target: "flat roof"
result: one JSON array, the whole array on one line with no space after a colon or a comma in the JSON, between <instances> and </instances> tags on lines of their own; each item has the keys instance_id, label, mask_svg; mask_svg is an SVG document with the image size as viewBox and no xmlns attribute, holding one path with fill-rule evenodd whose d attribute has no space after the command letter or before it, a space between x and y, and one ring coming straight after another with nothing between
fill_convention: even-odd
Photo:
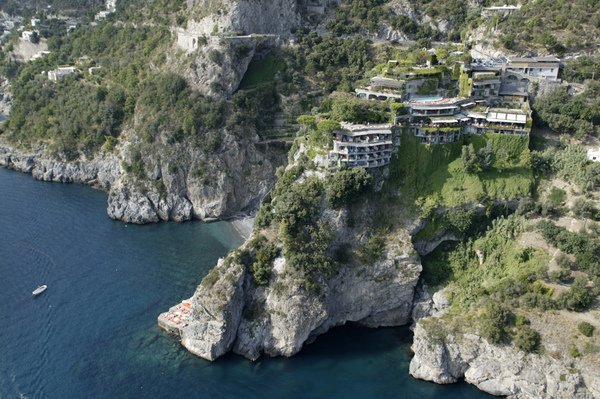
<instances>
[{"instance_id":1,"label":"flat roof","mask_svg":"<svg viewBox=\"0 0 600 399\"><path fill-rule=\"evenodd\" d=\"M479 112L474 112L468 111L464 114L469 118L478 119L485 119L487 114Z\"/></svg>"},{"instance_id":2,"label":"flat roof","mask_svg":"<svg viewBox=\"0 0 600 399\"><path fill-rule=\"evenodd\" d=\"M525 63L530 64L549 63L553 64L560 63L560 59L557 58L552 56L546 56L544 57L520 57L510 58L508 59L509 63Z\"/></svg>"},{"instance_id":3,"label":"flat roof","mask_svg":"<svg viewBox=\"0 0 600 399\"><path fill-rule=\"evenodd\" d=\"M485 7L484 10L493 11L501 11L505 10L509 11L510 10L518 10L522 7L521 6L505 5L501 6L497 6Z\"/></svg>"},{"instance_id":4,"label":"flat roof","mask_svg":"<svg viewBox=\"0 0 600 399\"><path fill-rule=\"evenodd\" d=\"M341 122L340 125L343 130L337 132L352 133L374 134L376 133L391 134L391 124L355 124L347 122Z\"/></svg>"},{"instance_id":5,"label":"flat roof","mask_svg":"<svg viewBox=\"0 0 600 399\"><path fill-rule=\"evenodd\" d=\"M486 119L490 122L506 122L513 123L526 124L527 120L527 113L520 110L510 109L490 109L487 114Z\"/></svg>"},{"instance_id":6,"label":"flat roof","mask_svg":"<svg viewBox=\"0 0 600 399\"><path fill-rule=\"evenodd\" d=\"M458 119L454 118L431 118L431 123L438 124L455 124L459 122Z\"/></svg>"},{"instance_id":7,"label":"flat roof","mask_svg":"<svg viewBox=\"0 0 600 399\"><path fill-rule=\"evenodd\" d=\"M402 99L403 95L400 94L383 92L357 88L355 91L358 94L365 94L369 95L369 94L377 96L383 96L391 98L395 98Z\"/></svg>"}]
</instances>

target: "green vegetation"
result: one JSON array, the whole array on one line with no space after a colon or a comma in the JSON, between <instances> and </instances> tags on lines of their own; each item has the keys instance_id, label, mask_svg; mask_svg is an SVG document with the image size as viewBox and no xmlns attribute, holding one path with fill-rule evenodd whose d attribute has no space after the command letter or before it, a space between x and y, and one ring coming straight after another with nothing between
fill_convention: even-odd
<instances>
[{"instance_id":1,"label":"green vegetation","mask_svg":"<svg viewBox=\"0 0 600 399\"><path fill-rule=\"evenodd\" d=\"M575 256L577 265L580 270L590 273L591 275L600 277L600 243L596 237L586 233L577 233L571 232L560 226L555 225L552 221L545 220L538 223L537 227L546 241L567 253Z\"/></svg>"},{"instance_id":2,"label":"green vegetation","mask_svg":"<svg viewBox=\"0 0 600 399\"><path fill-rule=\"evenodd\" d=\"M541 338L538 332L532 328L528 325L524 325L517 327L513 338L513 342L517 348L524 352L529 353L537 352L539 350L541 343Z\"/></svg>"},{"instance_id":3,"label":"green vegetation","mask_svg":"<svg viewBox=\"0 0 600 399\"><path fill-rule=\"evenodd\" d=\"M510 335L509 324L514 316L508 307L494 302L488 305L484 310L480 320L480 332L483 338L484 338L493 344L498 344L505 343L510 341Z\"/></svg>"},{"instance_id":4,"label":"green vegetation","mask_svg":"<svg viewBox=\"0 0 600 399\"><path fill-rule=\"evenodd\" d=\"M492 19L488 24L496 26L503 34L502 43L508 48L519 51L530 49L538 49L560 54L566 50L573 51L589 48L594 48L599 32L600 13L596 3L585 0L557 1L552 0L521 1L523 5L521 9L513 13L506 19Z\"/></svg>"},{"instance_id":5,"label":"green vegetation","mask_svg":"<svg viewBox=\"0 0 600 399\"><path fill-rule=\"evenodd\" d=\"M274 54L270 54L262 59L254 60L251 62L245 75L240 84L240 89L246 89L255 87L264 83L272 82L275 78L278 72L283 71L286 65L278 55Z\"/></svg>"},{"instance_id":6,"label":"green vegetation","mask_svg":"<svg viewBox=\"0 0 600 399\"><path fill-rule=\"evenodd\" d=\"M362 100L351 94L341 93L334 93L322 101L319 107L319 112L338 122L365 123L383 123L389 121L389 113L386 104L366 100Z\"/></svg>"},{"instance_id":7,"label":"green vegetation","mask_svg":"<svg viewBox=\"0 0 600 399\"><path fill-rule=\"evenodd\" d=\"M563 149L547 148L542 151L533 151L531 159L532 169L541 177L550 177L554 175L573 183L585 192L590 192L596 190L600 185L600 164L587 161L587 157L585 148L579 145L569 145Z\"/></svg>"},{"instance_id":8,"label":"green vegetation","mask_svg":"<svg viewBox=\"0 0 600 399\"><path fill-rule=\"evenodd\" d=\"M494 160L490 167L477 173L467 173L462 155L463 142L433 145L421 145L416 137L407 132L402 135L400 151L393 158L390 167L390 178L386 184L399 184L405 192L414 198L420 197L418 203L422 206L429 202L439 206L447 206L452 207L467 203L478 202L486 198L511 198L529 195L533 179L529 166L524 162L528 153L528 137L509 136L497 134L487 134L483 136L474 136L470 138L473 150L478 151L488 146L493 155ZM462 140L469 140L467 136Z\"/></svg>"},{"instance_id":9,"label":"green vegetation","mask_svg":"<svg viewBox=\"0 0 600 399\"><path fill-rule=\"evenodd\" d=\"M269 282L273 267L273 262L278 254L278 250L274 244L270 242L263 236L258 236L248 244L248 249L242 253L241 258L246 261L244 263L249 264L254 283L260 286L266 286Z\"/></svg>"},{"instance_id":10,"label":"green vegetation","mask_svg":"<svg viewBox=\"0 0 600 399\"><path fill-rule=\"evenodd\" d=\"M592 57L585 55L571 60L566 61L562 73L562 78L569 82L577 83L581 83L591 79L593 80L600 79L600 59L597 57Z\"/></svg>"},{"instance_id":11,"label":"green vegetation","mask_svg":"<svg viewBox=\"0 0 600 399\"><path fill-rule=\"evenodd\" d=\"M372 61L373 56L370 41L359 36L348 38L340 38L333 36L320 37L316 32L300 30L296 32L298 45L295 51L291 56L290 66L294 71L292 79L299 82L305 79L314 79L318 82L323 84L326 91L331 92L335 90L351 91L355 82L362 78L365 71L372 68Z\"/></svg>"},{"instance_id":12,"label":"green vegetation","mask_svg":"<svg viewBox=\"0 0 600 399\"><path fill-rule=\"evenodd\" d=\"M89 85L83 85L74 79L65 79L55 85L44 77L24 82L15 92L14 105L5 128L9 140L20 145L29 146L39 142L47 144L49 152L56 156L62 156L68 159L76 159L80 153L89 155L99 148L108 137L118 136L123 121L126 116L125 106L126 96L123 90L116 89L109 91L103 88Z\"/></svg>"},{"instance_id":13,"label":"green vegetation","mask_svg":"<svg viewBox=\"0 0 600 399\"><path fill-rule=\"evenodd\" d=\"M600 83L593 82L584 93L572 97L565 88L558 88L545 95L538 97L534 105L534 109L540 122L548 126L553 130L559 133L569 134L581 139L587 135L596 135L598 132L598 126L600 123L600 101L597 96L600 92Z\"/></svg>"},{"instance_id":14,"label":"green vegetation","mask_svg":"<svg viewBox=\"0 0 600 399\"><path fill-rule=\"evenodd\" d=\"M595 327L589 323L584 321L585 322L580 322L577 326L578 329L580 333L587 337L591 337L594 333Z\"/></svg>"},{"instance_id":15,"label":"green vegetation","mask_svg":"<svg viewBox=\"0 0 600 399\"><path fill-rule=\"evenodd\" d=\"M159 28L147 28L119 27L106 23L87 30L77 30L67 37L54 37L48 42L53 53L36 61L17 66L12 83L14 103L10 117L0 132L17 145L29 147L38 143L45 143L50 154L67 159L75 159L81 154L91 155L107 142L114 146L114 138L118 137L124 125L133 114L138 97L144 97L144 90L150 86L139 84L154 77L147 64L153 62L162 63L158 51L167 43L168 32ZM102 65L103 69L100 75L74 75L55 83L48 80L41 72L55 68L61 64L81 64L82 70L92 62Z\"/></svg>"},{"instance_id":16,"label":"green vegetation","mask_svg":"<svg viewBox=\"0 0 600 399\"><path fill-rule=\"evenodd\" d=\"M361 195L370 190L372 185L372 176L364 169L358 167L353 169L338 171L330 177L327 186L327 192L326 196L329 203L334 209L338 209L360 199Z\"/></svg>"},{"instance_id":17,"label":"green vegetation","mask_svg":"<svg viewBox=\"0 0 600 399\"><path fill-rule=\"evenodd\" d=\"M338 5L335 19L327 23L327 29L332 33L339 36L346 34L358 33L362 29L366 28L369 32L374 33L378 32L380 21L387 15L383 6L387 0L349 0Z\"/></svg>"},{"instance_id":18,"label":"green vegetation","mask_svg":"<svg viewBox=\"0 0 600 399\"><path fill-rule=\"evenodd\" d=\"M312 176L301 183L294 183L294 174L288 174L288 178L280 179L275 190L278 194L275 203L275 219L279 224L279 230L280 238L283 244L283 253L292 270L302 273L304 277L304 287L308 290L315 291L319 290L318 280L322 277L331 277L337 270L337 264L327 256L326 252L330 246L331 234L328 226L319 220L319 212L324 193L324 187L320 180Z\"/></svg>"}]
</instances>

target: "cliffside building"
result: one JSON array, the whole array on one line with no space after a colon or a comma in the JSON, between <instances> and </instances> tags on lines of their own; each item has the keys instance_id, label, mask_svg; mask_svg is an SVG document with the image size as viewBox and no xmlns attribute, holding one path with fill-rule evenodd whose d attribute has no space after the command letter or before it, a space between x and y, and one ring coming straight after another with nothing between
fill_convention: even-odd
<instances>
[{"instance_id":1,"label":"cliffside building","mask_svg":"<svg viewBox=\"0 0 600 399\"><path fill-rule=\"evenodd\" d=\"M419 137L421 144L438 144L454 142L458 141L463 134L477 134L492 133L514 135L526 135L530 134L532 123L531 114L526 105L525 109L513 109L484 107L466 99L457 99L448 103L453 107L441 106L437 111L433 104L424 109L424 105L419 104L416 108L412 107L408 121L399 122L402 126L410 128L411 133Z\"/></svg>"},{"instance_id":2,"label":"cliffside building","mask_svg":"<svg viewBox=\"0 0 600 399\"><path fill-rule=\"evenodd\" d=\"M589 161L596 162L600 162L600 147L596 148L594 148L588 149L587 154L587 158Z\"/></svg>"},{"instance_id":3,"label":"cliffside building","mask_svg":"<svg viewBox=\"0 0 600 399\"><path fill-rule=\"evenodd\" d=\"M330 159L337 163L337 167L357 167L372 168L384 166L389 164L394 147L394 142L391 125L387 124L371 125L362 125L346 123L341 123L342 130L333 131L333 149L330 153Z\"/></svg>"},{"instance_id":4,"label":"cliffside building","mask_svg":"<svg viewBox=\"0 0 600 399\"><path fill-rule=\"evenodd\" d=\"M560 60L555 57L534 57L530 58L511 58L505 68L506 72L513 72L537 78L554 81L558 80L558 76L560 65Z\"/></svg>"},{"instance_id":5,"label":"cliffside building","mask_svg":"<svg viewBox=\"0 0 600 399\"><path fill-rule=\"evenodd\" d=\"M21 38L24 40L31 42L32 39L37 32L38 31L33 31L25 30L21 32Z\"/></svg>"},{"instance_id":6,"label":"cliffside building","mask_svg":"<svg viewBox=\"0 0 600 399\"><path fill-rule=\"evenodd\" d=\"M521 8L521 5L504 5L500 6L483 7L482 14L485 16L491 17L497 15L508 16Z\"/></svg>"},{"instance_id":7,"label":"cliffside building","mask_svg":"<svg viewBox=\"0 0 600 399\"><path fill-rule=\"evenodd\" d=\"M77 73L79 73L79 70L75 67L71 66L68 66L64 67L60 67L54 70L50 71L48 71L48 79L52 81L57 81L67 76Z\"/></svg>"}]
</instances>

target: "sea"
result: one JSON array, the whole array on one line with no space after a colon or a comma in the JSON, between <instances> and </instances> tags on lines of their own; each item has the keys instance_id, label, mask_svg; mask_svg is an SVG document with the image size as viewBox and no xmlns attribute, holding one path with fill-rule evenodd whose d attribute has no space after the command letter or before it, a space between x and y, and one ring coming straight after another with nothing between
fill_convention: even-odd
<instances>
[{"instance_id":1,"label":"sea","mask_svg":"<svg viewBox=\"0 0 600 399\"><path fill-rule=\"evenodd\" d=\"M219 258L242 242L230 223L170 223L136 226L110 220L106 215L106 194L87 187L40 182L18 172L0 169L0 398L261 398L419 398L490 398L466 383L443 386L416 380L409 376L411 333L408 328L369 329L354 327L339 327L320 337L293 358L262 358L254 363L235 355L228 355L212 363L188 353L174 336L167 335L157 327L157 316L174 304L192 295L197 285ZM35 298L30 294L40 284L48 285L47 291Z\"/></svg>"}]
</instances>

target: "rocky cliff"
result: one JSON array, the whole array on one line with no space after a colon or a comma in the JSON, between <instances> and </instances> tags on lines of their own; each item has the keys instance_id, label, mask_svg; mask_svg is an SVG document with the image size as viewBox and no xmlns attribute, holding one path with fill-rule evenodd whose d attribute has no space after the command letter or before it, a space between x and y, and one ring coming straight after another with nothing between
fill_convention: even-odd
<instances>
[{"instance_id":1,"label":"rocky cliff","mask_svg":"<svg viewBox=\"0 0 600 399\"><path fill-rule=\"evenodd\" d=\"M203 281L189 301L190 309L184 319L176 307L159 316L159 325L165 329L180 335L182 344L193 353L211 361L230 351L254 360L262 354L273 356L291 356L330 328L348 323L356 323L371 327L404 325L410 321L414 293L422 268L418 257L411 246L408 229L400 227L393 228L380 242L378 237L373 238L374 208L368 201L355 209L332 209L321 199L318 206L318 223L312 226L305 221L298 227L316 235L313 229L325 229L331 234L327 240L327 257L338 266L328 266L329 271L316 275L306 272L323 266L307 262L328 262L309 254L293 254L285 240L286 221L266 229L255 229L253 237L240 248L218 264ZM259 238L278 247L278 255L268 262L269 278L265 285L256 282L256 263L248 258L261 258L256 249ZM298 177L293 185L284 190L280 183L289 179L291 175L284 175L274 190L282 196L294 191L294 185L300 185L298 193L309 198L312 187L308 182L327 179L321 173L308 171ZM319 251L321 244L309 245L310 251ZM281 205L276 196L272 202L278 209ZM310 238L313 242L322 240L320 234ZM365 257L365 247L378 249L368 251L371 255ZM308 208L300 211L298 215L313 212ZM294 209L298 203L292 202L289 207ZM297 258L291 262L287 255Z\"/></svg>"},{"instance_id":2,"label":"rocky cliff","mask_svg":"<svg viewBox=\"0 0 600 399\"><path fill-rule=\"evenodd\" d=\"M492 345L478 335L471 333L457 334L445 331L444 324L427 319L416 324L412 349L415 355L410 364L410 374L414 377L442 384L453 383L462 379L493 395L515 398L597 398L600 393L587 385L594 382L585 380L581 374L567 364L544 354L526 354L510 346L500 346Z\"/></svg>"},{"instance_id":3,"label":"rocky cliff","mask_svg":"<svg viewBox=\"0 0 600 399\"><path fill-rule=\"evenodd\" d=\"M43 150L39 148L33 151L23 152L17 150L6 143L0 142L0 166L31 174L35 179L52 182L85 184L103 190L109 190L121 175L121 169L118 158L111 154L104 154L94 159L74 162L65 162L52 159L44 155Z\"/></svg>"},{"instance_id":4,"label":"rocky cliff","mask_svg":"<svg viewBox=\"0 0 600 399\"><path fill-rule=\"evenodd\" d=\"M173 29L177 37L177 48L184 51L186 56L182 58L175 53L171 54L173 68L184 76L191 86L204 94L216 97L228 97L237 89L256 51L280 45L280 38L289 36L292 30L300 24L300 16L297 0L235 0L196 0L189 4L190 19L185 27L178 27Z\"/></svg>"},{"instance_id":5,"label":"rocky cliff","mask_svg":"<svg viewBox=\"0 0 600 399\"><path fill-rule=\"evenodd\" d=\"M221 261L198 288L190 301L192 309L190 323L173 323L169 321L173 311L162 314L159 318L159 324L164 328L179 334L183 345L191 352L208 360L214 360L231 350L254 361L263 353L273 356L291 356L298 352L304 345L331 328L349 322L354 322L371 327L403 325L409 322L414 291L421 269L418 259L406 253L389 253L372 266L358 269L345 267L327 283L325 290L318 294L305 290L300 282L286 273L286 261L283 257L275 260L275 268L277 275L272 283L266 288L254 286L247 268L233 256Z\"/></svg>"},{"instance_id":6,"label":"rocky cliff","mask_svg":"<svg viewBox=\"0 0 600 399\"><path fill-rule=\"evenodd\" d=\"M22 152L5 143L0 143L0 166L31 174L36 179L55 182L85 184L108 192L108 214L111 218L129 223L141 224L162 221L182 221L196 219L207 221L232 218L252 213L273 185L275 178L275 167L286 159L276 151L271 151L267 154L256 147L257 136L241 140L223 129L221 133L223 142L220 150L209 154L183 142L177 146L152 146L134 154L132 149L136 142L124 140L124 145L113 153L102 152L92 159L82 159L72 162L60 161L46 155L41 147L32 152ZM125 171L123 165L130 164L137 153L142 170L138 175ZM174 167L173 158L186 159L180 164Z\"/></svg>"}]
</instances>

